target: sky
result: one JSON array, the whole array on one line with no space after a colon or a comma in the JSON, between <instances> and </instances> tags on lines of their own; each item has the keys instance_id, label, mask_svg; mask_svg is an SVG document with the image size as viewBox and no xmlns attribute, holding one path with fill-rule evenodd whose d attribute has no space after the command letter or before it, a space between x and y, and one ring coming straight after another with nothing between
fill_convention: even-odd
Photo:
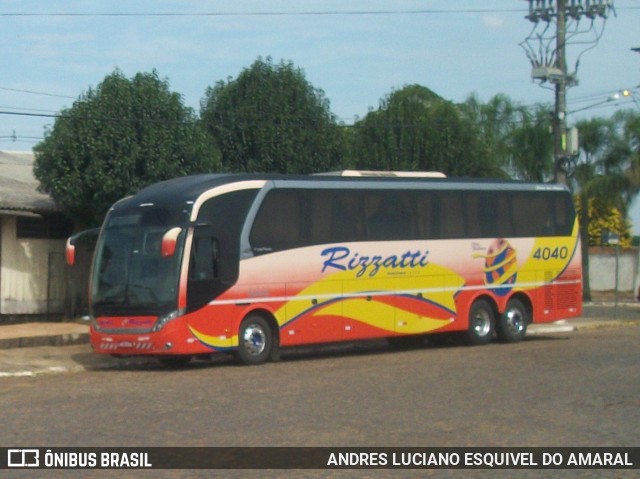
<instances>
[{"instance_id":1,"label":"sky","mask_svg":"<svg viewBox=\"0 0 640 479\"><path fill-rule=\"evenodd\" d=\"M339 121L350 124L378 107L381 99L406 85L420 83L451 102L462 102L474 93L483 102L501 93L522 104L553 103L553 90L530 79L531 67L521 43L533 33L532 47L537 53L546 22L533 23L527 19L529 4L527 0L290 0L187 0L183 1L157 0L3 0L0 4L0 50L3 56L0 71L0 150L28 151L43 138L44 129L55 122L55 115L118 68L128 77L155 69L161 77L168 80L171 90L183 95L184 103L198 112L206 88L235 77L258 58L271 57L275 63L286 60L303 70L307 81L323 91ZM577 71L578 85L568 90L568 123L593 116L608 116L620 109L640 109L640 53L630 50L640 47L640 0L614 0L616 13L592 22L585 17L569 24L571 34L567 48L569 70L574 72L576 59L583 51ZM633 95L614 97L627 88ZM635 222L640 228L640 204Z\"/></svg>"}]
</instances>

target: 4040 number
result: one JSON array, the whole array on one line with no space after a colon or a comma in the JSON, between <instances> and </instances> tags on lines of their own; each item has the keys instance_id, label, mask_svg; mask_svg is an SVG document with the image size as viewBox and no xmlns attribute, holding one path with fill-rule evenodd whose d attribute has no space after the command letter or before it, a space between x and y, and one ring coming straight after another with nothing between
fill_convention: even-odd
<instances>
[{"instance_id":1,"label":"4040 number","mask_svg":"<svg viewBox=\"0 0 640 479\"><path fill-rule=\"evenodd\" d=\"M539 248L534 252L533 257L534 259L543 260L551 260L564 259L568 258L569 251L567 247L561 247L551 248L545 247L543 248Z\"/></svg>"}]
</instances>

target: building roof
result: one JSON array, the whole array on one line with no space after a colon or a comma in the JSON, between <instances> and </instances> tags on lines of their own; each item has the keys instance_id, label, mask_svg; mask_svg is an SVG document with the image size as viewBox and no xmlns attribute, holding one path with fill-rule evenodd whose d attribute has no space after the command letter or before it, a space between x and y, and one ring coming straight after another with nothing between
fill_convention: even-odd
<instances>
[{"instance_id":1,"label":"building roof","mask_svg":"<svg viewBox=\"0 0 640 479\"><path fill-rule=\"evenodd\" d=\"M0 213L21 214L29 213L61 211L60 207L46 194L38 191L39 183L34 176L33 172L34 156L32 152L0 151Z\"/></svg>"}]
</instances>

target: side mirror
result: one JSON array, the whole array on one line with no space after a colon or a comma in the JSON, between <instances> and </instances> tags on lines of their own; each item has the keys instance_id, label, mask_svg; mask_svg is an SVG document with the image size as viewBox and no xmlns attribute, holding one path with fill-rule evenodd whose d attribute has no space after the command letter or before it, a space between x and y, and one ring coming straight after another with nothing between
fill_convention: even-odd
<instances>
[{"instance_id":1,"label":"side mirror","mask_svg":"<svg viewBox=\"0 0 640 479\"><path fill-rule=\"evenodd\" d=\"M66 261L69 266L73 266L75 262L75 246L72 242L73 237L71 237L67 239L65 251Z\"/></svg>"},{"instance_id":2,"label":"side mirror","mask_svg":"<svg viewBox=\"0 0 640 479\"><path fill-rule=\"evenodd\" d=\"M177 239L181 232L182 232L182 228L178 227L174 227L165 233L162 238L161 250L161 254L163 258L167 258L172 257L175 253L177 245Z\"/></svg>"},{"instance_id":3,"label":"side mirror","mask_svg":"<svg viewBox=\"0 0 640 479\"><path fill-rule=\"evenodd\" d=\"M72 236L67 239L65 250L66 261L69 266L73 266L75 262L75 246L76 242L82 238L90 236L97 236L100 232L100 228L96 228L92 229L86 230Z\"/></svg>"}]
</instances>

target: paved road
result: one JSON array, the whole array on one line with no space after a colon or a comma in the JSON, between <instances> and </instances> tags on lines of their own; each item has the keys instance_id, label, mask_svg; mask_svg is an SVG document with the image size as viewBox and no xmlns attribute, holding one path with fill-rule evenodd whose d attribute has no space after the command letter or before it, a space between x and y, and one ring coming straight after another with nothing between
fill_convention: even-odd
<instances>
[{"instance_id":1,"label":"paved road","mask_svg":"<svg viewBox=\"0 0 640 479\"><path fill-rule=\"evenodd\" d=\"M633 322L627 326L536 336L512 345L494 344L482 347L433 347L395 352L379 342L365 343L359 347L336 347L288 352L281 363L252 367L237 366L225 359L197 363L185 370L166 370L149 361L130 361L107 366L95 362L83 346L73 346L72 358L87 370L72 374L51 374L32 377L6 377L0 379L0 421L2 425L2 446L245 446L639 446L640 404L640 327ZM514 477L509 471L434 471L432 477ZM561 471L561 477L607 477L602 471ZM351 471L348 477L384 477L365 471ZM519 471L518 477L543 477L542 471ZM416 471L393 471L397 477L415 477ZM635 477L630 471L618 471L609 477ZM318 477L318 471L302 471L301 476ZM327 477L340 475L333 471Z\"/></svg>"},{"instance_id":2,"label":"paved road","mask_svg":"<svg viewBox=\"0 0 640 479\"><path fill-rule=\"evenodd\" d=\"M0 378L30 376L55 373L74 372L85 370L117 368L139 363L144 364L154 363L154 360L116 360L108 356L91 355L87 345L88 339L88 329L86 324L68 323L31 323L19 325L0 326ZM606 327L618 327L626 325L630 322L640 324L640 303L622 303L616 308L613 303L585 304L583 317L566 321L532 325L528 331L528 336L555 334L587 329ZM72 344L82 344L76 348L59 346Z\"/></svg>"}]
</instances>

